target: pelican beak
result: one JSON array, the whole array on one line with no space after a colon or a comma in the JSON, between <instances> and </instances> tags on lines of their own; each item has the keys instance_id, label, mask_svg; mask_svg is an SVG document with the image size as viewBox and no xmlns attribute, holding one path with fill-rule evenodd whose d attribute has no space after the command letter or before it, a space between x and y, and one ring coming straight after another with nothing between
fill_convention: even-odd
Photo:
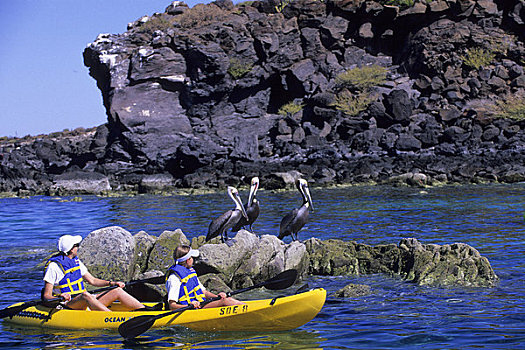
<instances>
[{"instance_id":1,"label":"pelican beak","mask_svg":"<svg viewBox=\"0 0 525 350\"><path fill-rule=\"evenodd\" d=\"M304 181L301 186L303 194L312 212L314 212L314 208L313 203L309 189L308 185L306 181Z\"/></svg>"},{"instance_id":2,"label":"pelican beak","mask_svg":"<svg viewBox=\"0 0 525 350\"><path fill-rule=\"evenodd\" d=\"M254 177L253 179L252 177L250 191L248 199L248 205L251 205L254 200L255 196L259 186L259 181L258 177Z\"/></svg>"},{"instance_id":3,"label":"pelican beak","mask_svg":"<svg viewBox=\"0 0 525 350\"><path fill-rule=\"evenodd\" d=\"M238 197L238 201L243 217L247 220L248 220L248 216L240 198L241 197Z\"/></svg>"},{"instance_id":4,"label":"pelican beak","mask_svg":"<svg viewBox=\"0 0 525 350\"><path fill-rule=\"evenodd\" d=\"M240 210L243 216L247 221L248 219L248 217L245 209L242 203L241 199L237 190L235 188L233 192L232 190L232 197L234 200L236 204L236 208Z\"/></svg>"}]
</instances>

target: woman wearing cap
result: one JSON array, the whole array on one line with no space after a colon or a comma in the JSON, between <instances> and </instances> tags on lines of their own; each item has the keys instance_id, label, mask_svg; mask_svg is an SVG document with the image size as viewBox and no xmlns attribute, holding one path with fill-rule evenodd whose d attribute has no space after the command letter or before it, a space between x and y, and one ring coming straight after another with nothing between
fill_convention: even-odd
<instances>
[{"instance_id":1,"label":"woman wearing cap","mask_svg":"<svg viewBox=\"0 0 525 350\"><path fill-rule=\"evenodd\" d=\"M68 308L80 310L85 309L88 307L93 310L111 311L106 307L117 299L125 306L131 310L140 309L144 308L145 306L122 289L125 285L122 281L110 281L96 278L88 272L87 268L79 259L77 255L79 245L82 240L81 236L64 235L59 238L58 245L59 252L49 259L46 265L44 279L45 283L42 296L44 301L60 296L65 300L65 304ZM97 295L90 294L85 288L84 281L96 287L113 286L117 287L104 293Z\"/></svg>"},{"instance_id":2,"label":"woman wearing cap","mask_svg":"<svg viewBox=\"0 0 525 350\"><path fill-rule=\"evenodd\" d=\"M206 290L200 282L194 269L192 268L194 260L193 258L199 256L199 251L191 249L189 246L182 245L177 247L173 253L175 264L168 269L166 286L168 291L167 295L169 308L173 310L187 306L191 303L196 308L201 308L200 303L207 298L214 298L219 296L222 299L205 304L202 308L207 308L238 305L242 305L244 303L228 296L223 292L217 295Z\"/></svg>"}]
</instances>

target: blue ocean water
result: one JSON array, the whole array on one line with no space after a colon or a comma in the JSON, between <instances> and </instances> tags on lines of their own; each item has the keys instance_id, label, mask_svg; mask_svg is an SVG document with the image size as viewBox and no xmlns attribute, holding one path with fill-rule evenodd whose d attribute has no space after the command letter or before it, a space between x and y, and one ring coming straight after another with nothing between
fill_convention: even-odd
<instances>
[{"instance_id":1,"label":"blue ocean water","mask_svg":"<svg viewBox=\"0 0 525 350\"><path fill-rule=\"evenodd\" d=\"M298 235L303 240L313 236L321 239L336 238L374 245L400 242L401 238L414 237L425 243L447 244L458 242L470 244L488 258L500 280L495 288L439 288L421 287L382 275L363 276L313 277L306 282L312 287L324 287L331 293L349 283L370 285L372 293L368 296L343 300L331 298L314 320L294 331L270 333L202 333L179 328L148 331L140 344L124 343L118 334L110 331L63 331L16 327L0 322L0 348L19 349L126 349L130 348L167 349L318 349L512 349L525 348L525 184L507 185L472 185L439 187L423 189L364 186L334 189L311 189L315 209L310 222ZM142 230L154 235L179 228L190 238L206 234L209 221L234 205L225 193L212 194L184 196L143 196L112 198L84 196L82 202L66 201L71 198L34 197L0 199L0 309L16 302L38 298L42 282L42 270L37 266L55 247L57 238L63 234L79 234L85 237L90 231L117 224L134 234ZM260 191L261 215L253 227L257 234L277 234L280 220L288 210L301 204L298 192L280 192ZM240 191L244 199L247 191Z\"/></svg>"}]
</instances>

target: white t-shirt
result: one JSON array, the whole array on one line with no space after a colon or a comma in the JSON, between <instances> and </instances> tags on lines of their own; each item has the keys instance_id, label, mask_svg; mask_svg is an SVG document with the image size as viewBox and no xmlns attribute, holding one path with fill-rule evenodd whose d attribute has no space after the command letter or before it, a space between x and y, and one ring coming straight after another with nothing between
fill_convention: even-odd
<instances>
[{"instance_id":1,"label":"white t-shirt","mask_svg":"<svg viewBox=\"0 0 525 350\"><path fill-rule=\"evenodd\" d=\"M63 272L59 265L55 262L51 262L48 266L45 272L43 280L55 286L57 286L59 282L64 276ZM83 277L88 271L87 267L79 260L80 272ZM54 288L53 292L56 294L60 294L59 288Z\"/></svg>"},{"instance_id":2,"label":"white t-shirt","mask_svg":"<svg viewBox=\"0 0 525 350\"><path fill-rule=\"evenodd\" d=\"M173 301L177 302L179 299L180 290L181 286L181 282L179 278L178 278L176 274L171 274L168 279L166 283L166 287L168 292L168 301ZM204 293L205 289L199 280L199 283Z\"/></svg>"}]
</instances>

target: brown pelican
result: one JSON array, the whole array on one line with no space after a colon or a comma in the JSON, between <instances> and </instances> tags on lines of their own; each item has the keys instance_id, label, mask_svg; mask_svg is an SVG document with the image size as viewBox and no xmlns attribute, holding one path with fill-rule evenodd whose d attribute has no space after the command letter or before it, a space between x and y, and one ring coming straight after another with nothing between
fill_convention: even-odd
<instances>
[{"instance_id":1,"label":"brown pelican","mask_svg":"<svg viewBox=\"0 0 525 350\"><path fill-rule=\"evenodd\" d=\"M246 212L248 217L248 219L241 217L236 225L232 229L233 232L235 232L246 226L249 226L249 230L253 232L252 226L258 217L260 213L260 209L259 202L256 197L256 193L259 187L259 177L253 177L251 181L251 185L247 203L245 205Z\"/></svg>"},{"instance_id":2,"label":"brown pelican","mask_svg":"<svg viewBox=\"0 0 525 350\"><path fill-rule=\"evenodd\" d=\"M239 196L239 194L236 188L229 186L227 191L229 195L235 203L236 205L235 209L229 210L221 215L210 223L207 236L205 241L208 241L220 235L223 243L228 239L227 235L227 231L231 228L238 222L241 217L248 218L244 207Z\"/></svg>"},{"instance_id":3,"label":"brown pelican","mask_svg":"<svg viewBox=\"0 0 525 350\"><path fill-rule=\"evenodd\" d=\"M282 220L280 224L280 230L278 238L282 240L286 235L291 235L293 241L297 240L297 234L306 223L307 223L309 215L310 209L313 213L314 209L310 193L308 187L307 181L303 179L298 179L296 182L296 186L303 198L303 201L301 207L294 209L285 216Z\"/></svg>"}]
</instances>

